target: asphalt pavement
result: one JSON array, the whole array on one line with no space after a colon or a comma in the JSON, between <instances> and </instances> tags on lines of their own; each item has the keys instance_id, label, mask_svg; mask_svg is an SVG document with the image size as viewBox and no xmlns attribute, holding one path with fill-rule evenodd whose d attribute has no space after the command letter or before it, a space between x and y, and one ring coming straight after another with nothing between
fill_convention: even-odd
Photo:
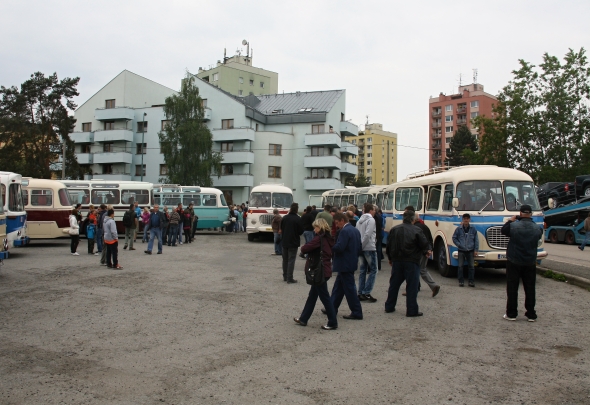
<instances>
[{"instance_id":1,"label":"asphalt pavement","mask_svg":"<svg viewBox=\"0 0 590 405\"><path fill-rule=\"evenodd\" d=\"M549 254L547 259L543 260L542 267L550 269L556 272L568 274L587 279L590 283L590 246L583 251L579 250L577 245L555 244L545 242L544 247Z\"/></svg>"}]
</instances>

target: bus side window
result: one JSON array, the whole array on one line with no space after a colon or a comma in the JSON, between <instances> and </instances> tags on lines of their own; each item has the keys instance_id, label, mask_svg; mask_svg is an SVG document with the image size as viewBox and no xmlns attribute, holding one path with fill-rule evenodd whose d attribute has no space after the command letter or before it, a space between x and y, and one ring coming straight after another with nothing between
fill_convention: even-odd
<instances>
[{"instance_id":1,"label":"bus side window","mask_svg":"<svg viewBox=\"0 0 590 405\"><path fill-rule=\"evenodd\" d=\"M423 191L421 187L412 187L410 188L398 188L395 192L395 207L396 211L403 211L408 206L413 206L416 211L420 211L422 209Z\"/></svg>"},{"instance_id":2,"label":"bus side window","mask_svg":"<svg viewBox=\"0 0 590 405\"><path fill-rule=\"evenodd\" d=\"M26 207L29 203L28 190L24 189L23 190L23 203Z\"/></svg>"},{"instance_id":3,"label":"bus side window","mask_svg":"<svg viewBox=\"0 0 590 405\"><path fill-rule=\"evenodd\" d=\"M445 211L451 211L452 209L453 188L453 184L446 184L445 187L444 191L443 200L442 210Z\"/></svg>"},{"instance_id":4,"label":"bus side window","mask_svg":"<svg viewBox=\"0 0 590 405\"><path fill-rule=\"evenodd\" d=\"M388 211L392 211L393 209L394 192L392 191L391 191L387 193L385 203L385 210Z\"/></svg>"},{"instance_id":5,"label":"bus side window","mask_svg":"<svg viewBox=\"0 0 590 405\"><path fill-rule=\"evenodd\" d=\"M433 186L429 188L428 197L427 210L430 211L438 211L439 207L441 192L441 186Z\"/></svg>"}]
</instances>

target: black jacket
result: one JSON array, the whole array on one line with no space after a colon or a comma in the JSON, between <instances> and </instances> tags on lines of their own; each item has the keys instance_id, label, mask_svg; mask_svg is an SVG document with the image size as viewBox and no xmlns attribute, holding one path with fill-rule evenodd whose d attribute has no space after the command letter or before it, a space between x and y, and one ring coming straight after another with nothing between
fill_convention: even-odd
<instances>
[{"instance_id":1,"label":"black jacket","mask_svg":"<svg viewBox=\"0 0 590 405\"><path fill-rule=\"evenodd\" d=\"M430 249L428 250L432 250L433 246L433 238L430 229L423 222L419 221L414 224L414 225L421 229L430 245Z\"/></svg>"},{"instance_id":2,"label":"black jacket","mask_svg":"<svg viewBox=\"0 0 590 405\"><path fill-rule=\"evenodd\" d=\"M405 261L419 264L422 258L429 249L429 243L421 229L408 222L405 222L392 228L389 232L386 249L386 253L390 261Z\"/></svg>"},{"instance_id":3,"label":"black jacket","mask_svg":"<svg viewBox=\"0 0 590 405\"><path fill-rule=\"evenodd\" d=\"M292 248L300 246L300 237L303 233L303 228L301 218L297 214L293 213L289 213L282 218L280 225L282 236L282 240L281 244L283 248Z\"/></svg>"},{"instance_id":4,"label":"black jacket","mask_svg":"<svg viewBox=\"0 0 590 405\"><path fill-rule=\"evenodd\" d=\"M501 230L502 235L510 237L507 249L507 259L511 262L518 265L535 265L537 258L537 253L538 243L542 236L543 232L540 226L534 223L531 218L523 218L518 221L509 221L504 224Z\"/></svg>"},{"instance_id":5,"label":"black jacket","mask_svg":"<svg viewBox=\"0 0 590 405\"><path fill-rule=\"evenodd\" d=\"M314 220L312 213L310 212L311 213L306 213L302 215L301 220L304 231L312 231L314 230L312 224Z\"/></svg>"},{"instance_id":6,"label":"black jacket","mask_svg":"<svg viewBox=\"0 0 590 405\"><path fill-rule=\"evenodd\" d=\"M382 234L383 222L382 217L379 213L375 213L374 220L375 220L376 230L376 239L378 240L382 240Z\"/></svg>"}]
</instances>

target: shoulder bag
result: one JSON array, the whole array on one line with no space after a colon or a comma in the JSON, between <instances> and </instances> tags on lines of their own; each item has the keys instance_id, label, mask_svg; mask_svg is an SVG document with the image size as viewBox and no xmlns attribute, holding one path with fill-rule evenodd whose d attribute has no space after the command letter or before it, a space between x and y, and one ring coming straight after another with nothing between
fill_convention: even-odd
<instances>
[{"instance_id":1,"label":"shoulder bag","mask_svg":"<svg viewBox=\"0 0 590 405\"><path fill-rule=\"evenodd\" d=\"M325 281L323 265L323 244L323 240L322 235L319 235L320 241L320 251L318 255L314 255L310 259L309 263L309 267L305 269L305 273L306 279L307 284L314 286L318 286L324 283Z\"/></svg>"}]
</instances>

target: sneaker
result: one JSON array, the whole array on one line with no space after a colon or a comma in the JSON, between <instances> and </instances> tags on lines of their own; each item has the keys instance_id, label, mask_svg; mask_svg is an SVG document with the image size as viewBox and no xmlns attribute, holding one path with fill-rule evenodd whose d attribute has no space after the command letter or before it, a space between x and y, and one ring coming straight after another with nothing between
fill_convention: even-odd
<instances>
[{"instance_id":1,"label":"sneaker","mask_svg":"<svg viewBox=\"0 0 590 405\"><path fill-rule=\"evenodd\" d=\"M513 318L509 317L505 314L504 313L503 318L506 320L511 321L515 321L516 319L517 318Z\"/></svg>"},{"instance_id":2,"label":"sneaker","mask_svg":"<svg viewBox=\"0 0 590 405\"><path fill-rule=\"evenodd\" d=\"M363 294L359 294L358 297L360 301L366 301L367 299L367 297Z\"/></svg>"},{"instance_id":3,"label":"sneaker","mask_svg":"<svg viewBox=\"0 0 590 405\"><path fill-rule=\"evenodd\" d=\"M124 268L122 266L118 265L116 267L112 267L114 268L112 269L121 270Z\"/></svg>"},{"instance_id":4,"label":"sneaker","mask_svg":"<svg viewBox=\"0 0 590 405\"><path fill-rule=\"evenodd\" d=\"M463 282L459 282L459 287L464 287L464 283Z\"/></svg>"},{"instance_id":5,"label":"sneaker","mask_svg":"<svg viewBox=\"0 0 590 405\"><path fill-rule=\"evenodd\" d=\"M95 255L93 256L97 256L100 254L97 252L93 254Z\"/></svg>"},{"instance_id":6,"label":"sneaker","mask_svg":"<svg viewBox=\"0 0 590 405\"><path fill-rule=\"evenodd\" d=\"M153 253L151 251L147 250L143 252L150 255Z\"/></svg>"},{"instance_id":7,"label":"sneaker","mask_svg":"<svg viewBox=\"0 0 590 405\"><path fill-rule=\"evenodd\" d=\"M132 250L136 250L136 249L132 247L128 249L131 251Z\"/></svg>"},{"instance_id":8,"label":"sneaker","mask_svg":"<svg viewBox=\"0 0 590 405\"><path fill-rule=\"evenodd\" d=\"M158 252L156 253L158 254L162 254L162 252L160 251Z\"/></svg>"},{"instance_id":9,"label":"sneaker","mask_svg":"<svg viewBox=\"0 0 590 405\"><path fill-rule=\"evenodd\" d=\"M377 299L373 297L370 294L366 294L364 295L367 301L372 303L377 302Z\"/></svg>"},{"instance_id":10,"label":"sneaker","mask_svg":"<svg viewBox=\"0 0 590 405\"><path fill-rule=\"evenodd\" d=\"M289 284L293 284L298 282L298 281L294 279L289 279L291 280L287 280L288 285Z\"/></svg>"},{"instance_id":11,"label":"sneaker","mask_svg":"<svg viewBox=\"0 0 590 405\"><path fill-rule=\"evenodd\" d=\"M537 319L535 318L536 319L531 318L527 318L528 320L528 322L536 322Z\"/></svg>"},{"instance_id":12,"label":"sneaker","mask_svg":"<svg viewBox=\"0 0 590 405\"><path fill-rule=\"evenodd\" d=\"M79 256L79 253L75 252L76 253L72 253L73 256Z\"/></svg>"},{"instance_id":13,"label":"sneaker","mask_svg":"<svg viewBox=\"0 0 590 405\"><path fill-rule=\"evenodd\" d=\"M124 245L123 249L126 250L128 246L129 245Z\"/></svg>"},{"instance_id":14,"label":"sneaker","mask_svg":"<svg viewBox=\"0 0 590 405\"><path fill-rule=\"evenodd\" d=\"M322 328L320 329L327 330L333 330L337 329L337 327L333 327L328 325L324 325L320 327Z\"/></svg>"},{"instance_id":15,"label":"sneaker","mask_svg":"<svg viewBox=\"0 0 590 405\"><path fill-rule=\"evenodd\" d=\"M471 281L468 283L469 287L475 287L475 285L473 281Z\"/></svg>"},{"instance_id":16,"label":"sneaker","mask_svg":"<svg viewBox=\"0 0 590 405\"><path fill-rule=\"evenodd\" d=\"M434 297L438 294L440 290L440 286L437 285L432 291L432 297Z\"/></svg>"},{"instance_id":17,"label":"sneaker","mask_svg":"<svg viewBox=\"0 0 590 405\"><path fill-rule=\"evenodd\" d=\"M584 248L580 246L578 246L578 249L582 251L584 250Z\"/></svg>"},{"instance_id":18,"label":"sneaker","mask_svg":"<svg viewBox=\"0 0 590 405\"><path fill-rule=\"evenodd\" d=\"M184 243L182 242L178 243L181 245Z\"/></svg>"}]
</instances>

